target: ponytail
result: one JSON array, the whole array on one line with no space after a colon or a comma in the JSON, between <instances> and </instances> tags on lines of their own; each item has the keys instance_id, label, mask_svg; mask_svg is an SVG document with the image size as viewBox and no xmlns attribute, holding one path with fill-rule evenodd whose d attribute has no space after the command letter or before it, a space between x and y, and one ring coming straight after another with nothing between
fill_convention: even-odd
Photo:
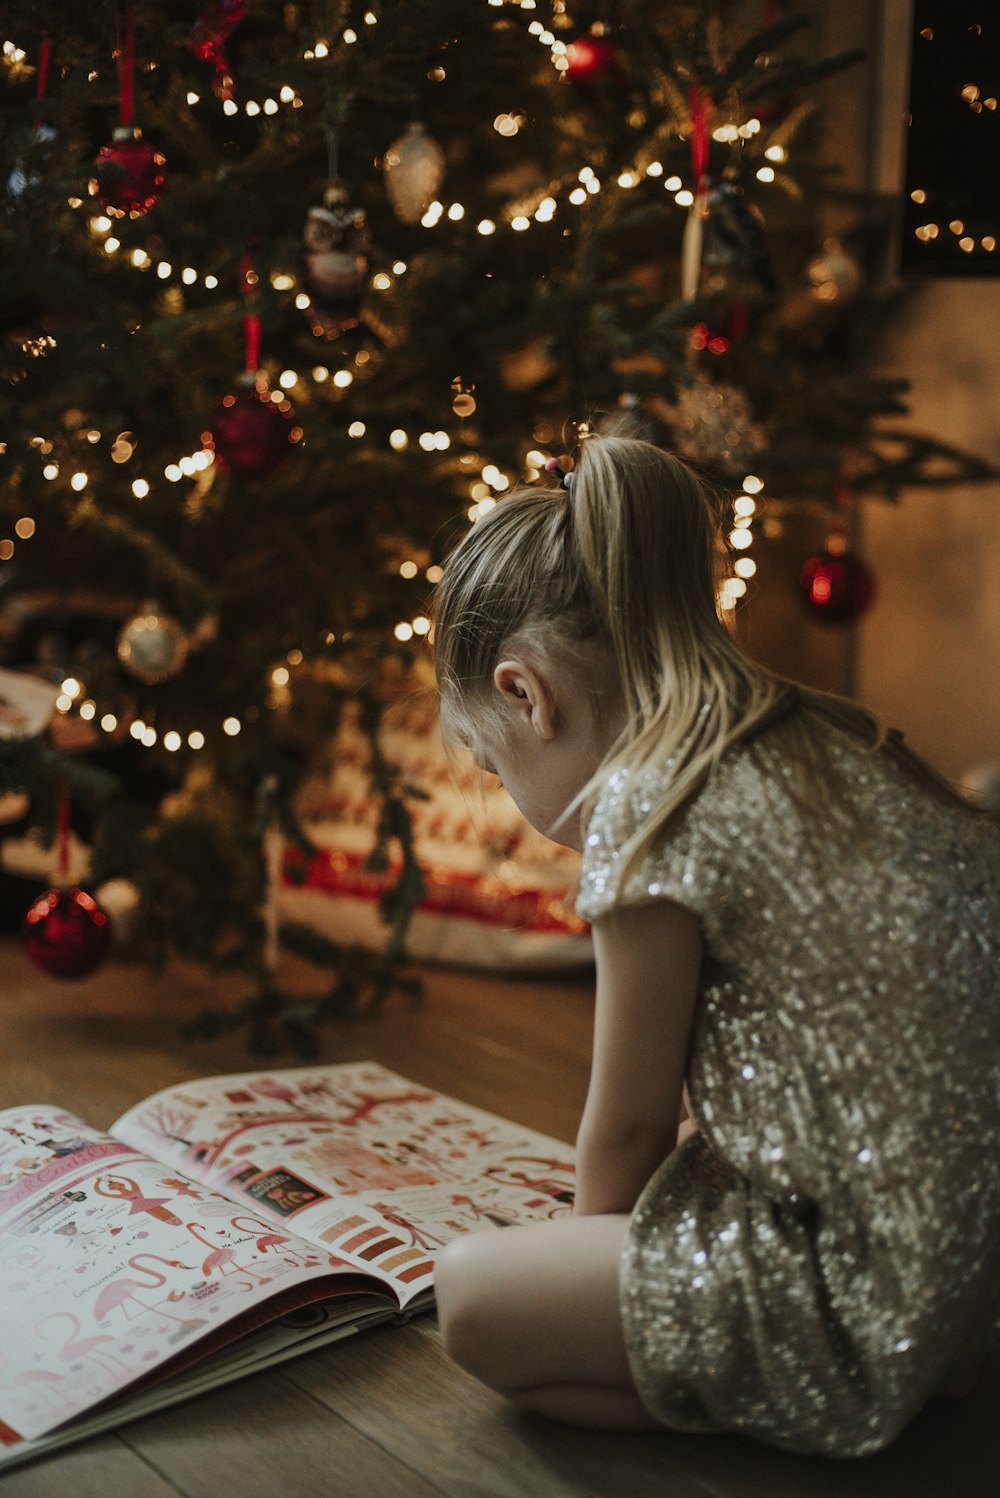
<instances>
[{"instance_id":1,"label":"ponytail","mask_svg":"<svg viewBox=\"0 0 1000 1498\"><path fill-rule=\"evenodd\" d=\"M515 645L576 666L582 690L590 678L578 643L604 648L614 665L625 712L625 728L578 799L585 825L606 777L618 768L662 770L650 779L658 788L638 833L619 853L620 879L662 838L665 825L700 788L727 748L783 718L802 810L812 810L817 775L835 777L824 728L832 722L872 750L882 749L942 795L954 793L870 714L855 704L790 683L745 657L719 616L716 570L722 555L721 519L695 473L680 460L649 443L622 437L591 435L584 440L570 487L518 489L475 524L450 557L435 597L435 659L445 732L471 743L493 701L492 674L501 652ZM840 802L850 823L849 796L827 798L835 816Z\"/></svg>"}]
</instances>

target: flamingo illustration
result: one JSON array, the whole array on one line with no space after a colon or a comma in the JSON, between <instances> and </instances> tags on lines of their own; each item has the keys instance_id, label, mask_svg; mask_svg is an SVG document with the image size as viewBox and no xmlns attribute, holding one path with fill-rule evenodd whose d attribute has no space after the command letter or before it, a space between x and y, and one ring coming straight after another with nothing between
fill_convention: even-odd
<instances>
[{"instance_id":1,"label":"flamingo illustration","mask_svg":"<svg viewBox=\"0 0 1000 1498\"><path fill-rule=\"evenodd\" d=\"M239 1232L260 1232L261 1236L257 1237L255 1244L256 1252L265 1253L272 1249L282 1251L282 1256L289 1262L297 1261L306 1264L321 1262L316 1256L306 1254L295 1248L283 1247L291 1242L288 1236L273 1231L270 1224L251 1217L233 1217L230 1223Z\"/></svg>"},{"instance_id":2,"label":"flamingo illustration","mask_svg":"<svg viewBox=\"0 0 1000 1498\"><path fill-rule=\"evenodd\" d=\"M231 1247L214 1244L200 1233L198 1223L188 1222L186 1227L196 1239L211 1251L202 1263L201 1272L208 1278L216 1268L224 1276L229 1273L240 1272L264 1280L269 1279L270 1275L263 1275L249 1266L235 1263L235 1250Z\"/></svg>"},{"instance_id":3,"label":"flamingo illustration","mask_svg":"<svg viewBox=\"0 0 1000 1498\"><path fill-rule=\"evenodd\" d=\"M127 1372L126 1366L109 1352L97 1350L105 1344L114 1343L115 1339L108 1334L100 1334L89 1337L80 1338L81 1324L76 1315L70 1312L54 1312L44 1317L35 1324L34 1330L41 1340L48 1341L50 1336L41 1329L54 1323L65 1322L70 1323L69 1332L63 1341L58 1353L61 1362L72 1364L79 1360L94 1363L107 1373Z\"/></svg>"},{"instance_id":4,"label":"flamingo illustration","mask_svg":"<svg viewBox=\"0 0 1000 1498\"><path fill-rule=\"evenodd\" d=\"M202 1320L180 1316L164 1309L165 1303L183 1300L183 1291L172 1291L161 1301L150 1304L138 1298L138 1291L152 1290L167 1283L167 1277L154 1268L148 1268L139 1263L139 1259L152 1259L168 1267L190 1270L194 1267L150 1253L141 1253L132 1256L127 1263L138 1272L151 1278L152 1284L147 1284L128 1278L113 1280L102 1288L94 1304L94 1317L101 1323L114 1309L120 1309L126 1320L130 1321L150 1311L179 1323L182 1330L171 1337L172 1342L197 1327L207 1324ZM129 1310L133 1302L137 1309Z\"/></svg>"},{"instance_id":5,"label":"flamingo illustration","mask_svg":"<svg viewBox=\"0 0 1000 1498\"><path fill-rule=\"evenodd\" d=\"M30 1369L14 1372L12 1358L8 1355L4 1355L2 1368L0 1368L0 1385L7 1388L34 1388L53 1415L64 1416L64 1412L72 1408L71 1403L60 1386L64 1381L64 1375L41 1369Z\"/></svg>"}]
</instances>

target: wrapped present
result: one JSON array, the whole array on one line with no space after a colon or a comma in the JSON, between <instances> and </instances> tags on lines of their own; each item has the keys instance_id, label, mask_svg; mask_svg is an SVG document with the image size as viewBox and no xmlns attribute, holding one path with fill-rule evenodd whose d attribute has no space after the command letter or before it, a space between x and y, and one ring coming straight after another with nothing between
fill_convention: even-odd
<instances>
[{"instance_id":1,"label":"wrapped present","mask_svg":"<svg viewBox=\"0 0 1000 1498\"><path fill-rule=\"evenodd\" d=\"M415 849L424 873L426 895L413 914L406 949L416 959L494 970L544 971L586 965L593 959L589 929L572 907L580 856L545 839L529 826L495 778L481 774L469 756L446 756L439 732L435 699L428 693L404 701L387 713L380 731L379 750L405 781L426 794L427 800L410 800ZM398 874L398 864L381 873L368 866L380 808L370 778L371 748L354 711L348 706L324 770L313 774L301 790L297 810L316 850L311 857L290 846L285 851L278 905L279 919L302 923L334 940L384 947L388 933L379 916L379 899Z\"/></svg>"}]
</instances>

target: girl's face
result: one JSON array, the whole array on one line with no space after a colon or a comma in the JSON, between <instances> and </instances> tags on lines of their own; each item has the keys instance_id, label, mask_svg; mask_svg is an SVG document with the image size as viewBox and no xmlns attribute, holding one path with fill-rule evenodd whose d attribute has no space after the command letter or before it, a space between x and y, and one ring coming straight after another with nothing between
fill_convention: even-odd
<instances>
[{"instance_id":1,"label":"girl's face","mask_svg":"<svg viewBox=\"0 0 1000 1498\"><path fill-rule=\"evenodd\" d=\"M515 655L498 664L493 680L504 710L499 722L491 716L480 732L472 749L481 768L498 776L524 817L544 836L580 852L583 832L578 798L604 758L620 728L617 699L606 664L595 658L585 680L559 666L527 662Z\"/></svg>"},{"instance_id":2,"label":"girl's face","mask_svg":"<svg viewBox=\"0 0 1000 1498\"><path fill-rule=\"evenodd\" d=\"M532 733L518 733L516 728L501 742L493 735L476 747L476 760L482 769L497 776L525 819L538 831L553 841L580 851L582 844L579 807L573 802L596 766L596 761L585 768L576 747L561 737L545 740Z\"/></svg>"}]
</instances>

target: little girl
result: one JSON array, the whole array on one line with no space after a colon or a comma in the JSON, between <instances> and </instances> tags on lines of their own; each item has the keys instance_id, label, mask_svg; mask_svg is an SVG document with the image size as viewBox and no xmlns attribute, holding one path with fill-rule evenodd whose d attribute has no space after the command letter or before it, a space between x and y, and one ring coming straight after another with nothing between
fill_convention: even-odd
<instances>
[{"instance_id":1,"label":"little girl","mask_svg":"<svg viewBox=\"0 0 1000 1498\"><path fill-rule=\"evenodd\" d=\"M592 923L597 976L593 1069L577 1142L578 1196L572 1217L507 1233L467 1235L444 1252L436 1282L445 1345L462 1365L522 1406L583 1426L741 1432L796 1451L855 1456L886 1445L934 1391L983 1360L1000 1321L1000 1132L997 959L1000 954L1000 835L862 708L786 683L744 656L720 621L716 604L717 519L697 479L681 462L646 442L591 435L568 486L515 492L475 525L452 554L436 598L435 646L445 731L497 775L534 826L583 853L578 911ZM691 1122L678 1129L685 1083Z\"/></svg>"}]
</instances>

